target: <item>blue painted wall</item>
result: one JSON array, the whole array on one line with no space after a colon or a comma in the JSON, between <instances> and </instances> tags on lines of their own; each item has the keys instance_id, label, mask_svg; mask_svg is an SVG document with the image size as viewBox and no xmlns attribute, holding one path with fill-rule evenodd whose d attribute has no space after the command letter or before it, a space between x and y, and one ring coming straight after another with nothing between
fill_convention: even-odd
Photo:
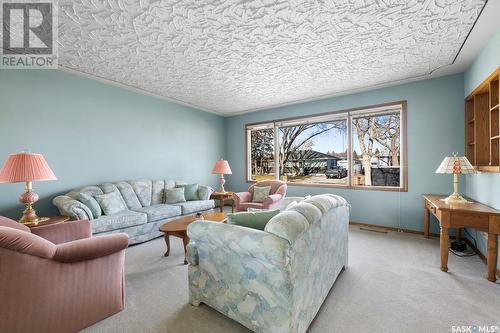
<instances>
[{"instance_id":1,"label":"blue painted wall","mask_svg":"<svg viewBox=\"0 0 500 333\"><path fill-rule=\"evenodd\" d=\"M468 70L464 73L464 95L466 96L470 93L496 69L500 66L500 28L493 35L486 46L483 48ZM468 176L466 184L467 195L471 198L500 210L500 174L496 173L481 173ZM476 242L479 249L483 254L487 254L487 238L485 234L470 230L471 236ZM500 269L500 262L497 267Z\"/></svg>"},{"instance_id":2,"label":"blue painted wall","mask_svg":"<svg viewBox=\"0 0 500 333\"><path fill-rule=\"evenodd\" d=\"M35 189L42 198L36 207L41 215L58 213L49 201L55 196L79 186L103 182L143 178L158 179L175 179L211 185L217 185L217 176L210 174L214 161L223 155L224 147L223 133L225 120L221 117L77 76L59 71L45 70L0 70L0 165L4 163L9 153L18 152L25 148L42 153L58 178L57 181L34 183ZM17 218L23 209L16 199L25 187L19 184L0 184L0 214Z\"/></svg>"},{"instance_id":3,"label":"blue painted wall","mask_svg":"<svg viewBox=\"0 0 500 333\"><path fill-rule=\"evenodd\" d=\"M409 191L405 193L377 191L353 190L330 188L289 186L288 195L297 196L330 192L344 196L352 205L351 220L360 222L422 231L423 207L421 195L425 193L436 193L449 194L452 189L452 177L445 175L438 175L434 173L444 156L450 155L454 151L463 152L464 135L463 130L463 75L459 74L435 79L422 81L355 94L246 114L226 119L226 136L231 139L226 144L226 154L234 174L227 176L227 188L238 191L245 190L249 185L245 180L245 151L244 132L245 124L296 116L302 116L357 107L366 106L401 100L408 100L408 153ZM436 222L432 230L437 231Z\"/></svg>"}]
</instances>

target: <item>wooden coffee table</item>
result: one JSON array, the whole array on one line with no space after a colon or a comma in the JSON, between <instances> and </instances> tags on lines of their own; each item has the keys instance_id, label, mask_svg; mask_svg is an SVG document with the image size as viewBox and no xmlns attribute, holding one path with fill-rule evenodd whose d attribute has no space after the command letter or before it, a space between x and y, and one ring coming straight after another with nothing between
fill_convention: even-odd
<instances>
[{"instance_id":1,"label":"wooden coffee table","mask_svg":"<svg viewBox=\"0 0 500 333\"><path fill-rule=\"evenodd\" d=\"M197 220L196 215L191 215L189 216L185 216L168 222L162 225L158 230L165 234L164 237L167 248L167 250L164 256L169 256L170 250L170 236L174 236L182 239L183 241L185 255L184 264L187 264L186 255L187 249L187 245L189 242L189 238L187 235L187 228L189 224ZM227 221L227 217L225 213L217 213L213 212L211 213L206 213L202 214L205 220L210 221L221 222L225 223Z\"/></svg>"}]
</instances>

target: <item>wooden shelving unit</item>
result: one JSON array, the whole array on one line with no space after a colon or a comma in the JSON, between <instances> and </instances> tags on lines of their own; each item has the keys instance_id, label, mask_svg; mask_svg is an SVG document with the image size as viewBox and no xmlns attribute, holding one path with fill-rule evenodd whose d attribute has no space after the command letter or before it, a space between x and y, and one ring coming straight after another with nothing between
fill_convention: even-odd
<instances>
[{"instance_id":1,"label":"wooden shelving unit","mask_svg":"<svg viewBox=\"0 0 500 333\"><path fill-rule=\"evenodd\" d=\"M499 102L500 88L499 84L500 74L500 68L498 68L469 95L465 101L465 152L467 157L477 170L487 172L500 172L500 117Z\"/></svg>"}]
</instances>

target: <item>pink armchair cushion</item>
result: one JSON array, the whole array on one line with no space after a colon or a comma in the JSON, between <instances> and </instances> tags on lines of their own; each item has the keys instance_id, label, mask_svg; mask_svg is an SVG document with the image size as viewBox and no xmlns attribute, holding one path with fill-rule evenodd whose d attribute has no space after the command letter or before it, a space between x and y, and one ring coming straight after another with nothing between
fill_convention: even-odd
<instances>
[{"instance_id":1,"label":"pink armchair cushion","mask_svg":"<svg viewBox=\"0 0 500 333\"><path fill-rule=\"evenodd\" d=\"M0 226L13 228L19 230L23 231L30 232L30 229L26 226L18 222L3 216L0 216Z\"/></svg>"},{"instance_id":2,"label":"pink armchair cushion","mask_svg":"<svg viewBox=\"0 0 500 333\"><path fill-rule=\"evenodd\" d=\"M5 249L48 259L52 258L56 250L56 246L52 243L42 238L32 234L28 231L28 232L8 227L0 226L0 247Z\"/></svg>"},{"instance_id":3,"label":"pink armchair cushion","mask_svg":"<svg viewBox=\"0 0 500 333\"><path fill-rule=\"evenodd\" d=\"M75 221L63 222L55 224L51 224L43 226L35 227L31 229L31 233L35 234L55 244L59 244L81 239L88 238L92 235L91 225L90 221L86 220Z\"/></svg>"},{"instance_id":4,"label":"pink armchair cushion","mask_svg":"<svg viewBox=\"0 0 500 333\"><path fill-rule=\"evenodd\" d=\"M88 260L106 256L120 251L128 247L128 235L120 233L116 234L78 240L71 242L60 244L57 247L53 259L57 261L67 263Z\"/></svg>"}]
</instances>

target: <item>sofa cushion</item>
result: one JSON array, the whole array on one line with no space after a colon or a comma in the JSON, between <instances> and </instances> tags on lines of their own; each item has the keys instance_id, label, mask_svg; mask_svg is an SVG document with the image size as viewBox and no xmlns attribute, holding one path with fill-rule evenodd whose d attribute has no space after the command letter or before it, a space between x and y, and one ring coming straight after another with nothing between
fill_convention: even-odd
<instances>
[{"instance_id":1,"label":"sofa cushion","mask_svg":"<svg viewBox=\"0 0 500 333\"><path fill-rule=\"evenodd\" d=\"M227 214L228 220L228 224L232 224L241 226L260 230L264 230L266 225L269 221L269 220L280 212L279 210L260 210L258 211L239 212L237 213Z\"/></svg>"},{"instance_id":2,"label":"sofa cushion","mask_svg":"<svg viewBox=\"0 0 500 333\"><path fill-rule=\"evenodd\" d=\"M133 226L141 225L147 223L147 215L143 213L136 212L127 210L115 214L109 215L104 215L97 219L91 221L92 225L92 229L93 233L98 233L115 230L121 229Z\"/></svg>"},{"instance_id":3,"label":"sofa cushion","mask_svg":"<svg viewBox=\"0 0 500 333\"><path fill-rule=\"evenodd\" d=\"M79 201L89 208L90 212L91 211L93 219L98 218L102 215L102 211L101 207L94 197L88 194L84 193L79 193L78 197L78 201Z\"/></svg>"},{"instance_id":4,"label":"sofa cushion","mask_svg":"<svg viewBox=\"0 0 500 333\"><path fill-rule=\"evenodd\" d=\"M118 189L120 192L128 208L131 209L141 208L142 206L137 196L132 187L129 183L125 182L119 182L115 184Z\"/></svg>"},{"instance_id":5,"label":"sofa cushion","mask_svg":"<svg viewBox=\"0 0 500 333\"><path fill-rule=\"evenodd\" d=\"M94 197L101 207L105 215L111 215L122 211L127 210L127 208L119 191L116 189L115 191L108 193L99 195L95 195Z\"/></svg>"},{"instance_id":6,"label":"sofa cushion","mask_svg":"<svg viewBox=\"0 0 500 333\"><path fill-rule=\"evenodd\" d=\"M328 195L322 194L324 195L317 195L304 200L304 202L312 204L318 208L323 214L325 213L336 205L336 203L335 199Z\"/></svg>"},{"instance_id":7,"label":"sofa cushion","mask_svg":"<svg viewBox=\"0 0 500 333\"><path fill-rule=\"evenodd\" d=\"M184 196L186 200L186 201L190 201L199 200L198 193L198 189L199 185L197 184L187 184L185 185L178 185L177 187L182 188L180 187L184 188Z\"/></svg>"},{"instance_id":8,"label":"sofa cushion","mask_svg":"<svg viewBox=\"0 0 500 333\"><path fill-rule=\"evenodd\" d=\"M165 197L164 199L165 191L165 181L163 180L153 180L152 185L152 194L151 205L156 205L164 203Z\"/></svg>"},{"instance_id":9,"label":"sofa cushion","mask_svg":"<svg viewBox=\"0 0 500 333\"><path fill-rule=\"evenodd\" d=\"M129 183L132 187L138 198L140 202L143 207L146 207L151 205L152 193L152 181L150 180L138 180L134 181L129 181Z\"/></svg>"},{"instance_id":10,"label":"sofa cushion","mask_svg":"<svg viewBox=\"0 0 500 333\"><path fill-rule=\"evenodd\" d=\"M147 214L147 218L148 222L156 221L162 219L164 219L181 215L181 207L177 206L170 205L164 204L157 204L159 205L154 205L137 209L134 210L134 211Z\"/></svg>"},{"instance_id":11,"label":"sofa cushion","mask_svg":"<svg viewBox=\"0 0 500 333\"><path fill-rule=\"evenodd\" d=\"M265 231L276 235L287 240L291 244L305 231L309 228L309 223L305 217L301 213L294 211L284 211L277 215L272 218L267 224L265 228Z\"/></svg>"},{"instance_id":12,"label":"sofa cushion","mask_svg":"<svg viewBox=\"0 0 500 333\"><path fill-rule=\"evenodd\" d=\"M194 201L190 201L181 203L171 204L175 206L180 206L182 209L182 215L184 215L197 212L212 209L216 206L215 205L214 200L198 200Z\"/></svg>"},{"instance_id":13,"label":"sofa cushion","mask_svg":"<svg viewBox=\"0 0 500 333\"><path fill-rule=\"evenodd\" d=\"M286 211L295 211L303 215L309 223L310 224L311 224L318 220L322 217L322 213L321 212L317 207L310 203L304 202L298 202L300 203L295 203L292 207L288 207L287 206Z\"/></svg>"}]
</instances>

